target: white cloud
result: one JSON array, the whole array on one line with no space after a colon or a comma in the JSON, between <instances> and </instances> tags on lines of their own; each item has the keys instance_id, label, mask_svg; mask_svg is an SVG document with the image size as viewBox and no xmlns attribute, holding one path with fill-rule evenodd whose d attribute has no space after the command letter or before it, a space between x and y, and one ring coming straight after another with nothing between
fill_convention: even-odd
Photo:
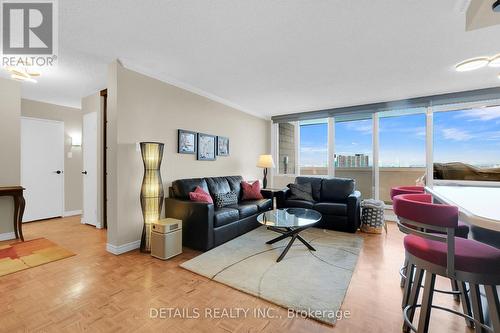
<instances>
[{"instance_id":1,"label":"white cloud","mask_svg":"<svg viewBox=\"0 0 500 333\"><path fill-rule=\"evenodd\" d=\"M327 153L327 148L325 147L315 147L305 146L301 146L300 148L300 152L303 153Z\"/></svg>"},{"instance_id":2,"label":"white cloud","mask_svg":"<svg viewBox=\"0 0 500 333\"><path fill-rule=\"evenodd\" d=\"M500 119L500 107L486 107L484 108L474 109L462 111L457 117L458 118L467 118L468 121L488 121L496 119Z\"/></svg>"},{"instance_id":3,"label":"white cloud","mask_svg":"<svg viewBox=\"0 0 500 333\"><path fill-rule=\"evenodd\" d=\"M442 128L442 133L445 139L447 139L457 141L467 141L473 138L474 136L468 132L467 131L455 128Z\"/></svg>"},{"instance_id":4,"label":"white cloud","mask_svg":"<svg viewBox=\"0 0 500 333\"><path fill-rule=\"evenodd\" d=\"M371 120L362 120L358 121L355 121L347 122L346 125L347 128L354 130L361 133L365 135L371 135L373 127L372 122Z\"/></svg>"}]
</instances>

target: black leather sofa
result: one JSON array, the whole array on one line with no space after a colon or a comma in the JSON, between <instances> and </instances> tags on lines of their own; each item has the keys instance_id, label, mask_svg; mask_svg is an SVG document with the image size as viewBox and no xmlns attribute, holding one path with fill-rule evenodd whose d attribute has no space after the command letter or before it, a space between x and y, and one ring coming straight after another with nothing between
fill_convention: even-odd
<instances>
[{"instance_id":1,"label":"black leather sofa","mask_svg":"<svg viewBox=\"0 0 500 333\"><path fill-rule=\"evenodd\" d=\"M183 179L174 181L169 189L169 198L165 198L165 209L166 217L179 219L183 221L183 245L196 250L205 251L210 249L252 230L260 225L256 218L262 212L272 209L272 200L268 199L241 201L242 194L241 187L242 176ZM195 202L189 200L189 192L193 192L198 185L213 196L217 193L226 193L233 190L237 193L239 200L238 204L216 209L214 204Z\"/></svg>"},{"instance_id":2,"label":"black leather sofa","mask_svg":"<svg viewBox=\"0 0 500 333\"><path fill-rule=\"evenodd\" d=\"M355 190L355 183L354 179L336 178L298 177L294 181L297 184L311 183L312 187L312 195L314 202L290 199L290 191L288 187L276 195L278 208L298 207L305 208L314 209L322 214L322 220L314 226L322 228L350 232L354 233L359 227L360 223L360 209L361 193Z\"/></svg>"}]
</instances>

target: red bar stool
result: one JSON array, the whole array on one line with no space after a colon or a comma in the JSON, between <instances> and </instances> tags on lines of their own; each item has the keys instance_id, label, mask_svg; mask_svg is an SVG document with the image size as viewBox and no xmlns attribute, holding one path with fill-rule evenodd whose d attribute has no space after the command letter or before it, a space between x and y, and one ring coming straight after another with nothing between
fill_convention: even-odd
<instances>
[{"instance_id":1,"label":"red bar stool","mask_svg":"<svg viewBox=\"0 0 500 333\"><path fill-rule=\"evenodd\" d=\"M447 311L464 317L467 323L473 322L476 332L480 333L483 329L495 332L500 332L500 306L496 286L500 284L500 250L488 245L473 240L455 237L455 231L458 224L458 208L453 206L433 204L431 195L426 194L405 194L394 197L393 206L398 219L398 228L409 235L404 237L405 254L409 264L415 267L416 272L407 306L403 309L404 321L403 330L407 333L410 329L420 333L428 331L431 309L438 309ZM465 289L465 283L469 283L472 305L473 316L432 304L434 288L437 275L453 279L459 282L460 289ZM479 288L480 284L484 286L490 317L491 327L486 326L480 299ZM416 307L421 307L419 320L417 328L412 323ZM417 303L424 279L422 304ZM436 230L444 234L425 232L419 230ZM405 283L405 289L411 284Z\"/></svg>"},{"instance_id":2,"label":"red bar stool","mask_svg":"<svg viewBox=\"0 0 500 333\"><path fill-rule=\"evenodd\" d=\"M394 200L395 196L403 194L424 194L426 189L422 186L400 186L398 187L393 187L391 190L391 200ZM404 287L407 276L412 276L413 272L412 266L410 268L406 259L400 271L401 279L400 286ZM468 236L470 229L468 225L460 221L459 220L455 233L456 236L464 238L468 238ZM452 294L457 302L461 301L460 300L460 295L461 291L460 288L455 280L451 279L452 292L439 290L438 292ZM403 307L407 305L406 303L409 296L405 293L403 300ZM439 231L433 230L432 232L436 233L440 233Z\"/></svg>"},{"instance_id":3,"label":"red bar stool","mask_svg":"<svg viewBox=\"0 0 500 333\"><path fill-rule=\"evenodd\" d=\"M395 187L391 188L390 197L391 195L391 200L393 201L395 196L405 194L420 194L425 193L425 190L423 186L398 186L400 187ZM400 286L404 287L405 282L408 275L408 263L406 259L405 259L404 263L400 270L400 277L401 275ZM403 306L405 306L405 299L403 299Z\"/></svg>"}]
</instances>

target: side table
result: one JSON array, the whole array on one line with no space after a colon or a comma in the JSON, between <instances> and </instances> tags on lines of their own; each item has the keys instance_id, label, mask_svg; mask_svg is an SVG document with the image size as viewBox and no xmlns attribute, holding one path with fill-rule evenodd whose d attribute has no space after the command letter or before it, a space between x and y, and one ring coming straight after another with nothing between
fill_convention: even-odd
<instances>
[{"instance_id":1,"label":"side table","mask_svg":"<svg viewBox=\"0 0 500 333\"><path fill-rule=\"evenodd\" d=\"M276 197L277 193L283 191L284 188L264 188L266 189L261 189L261 193L263 197L267 199L271 199L273 203L273 209L276 209Z\"/></svg>"},{"instance_id":2,"label":"side table","mask_svg":"<svg viewBox=\"0 0 500 333\"><path fill-rule=\"evenodd\" d=\"M14 219L13 217L14 230L16 239L19 238L24 241L22 230L22 218L24 213L25 205L25 200L23 194L24 188L21 186L11 186L7 187L0 187L0 196L9 196L13 197L14 201Z\"/></svg>"}]
</instances>

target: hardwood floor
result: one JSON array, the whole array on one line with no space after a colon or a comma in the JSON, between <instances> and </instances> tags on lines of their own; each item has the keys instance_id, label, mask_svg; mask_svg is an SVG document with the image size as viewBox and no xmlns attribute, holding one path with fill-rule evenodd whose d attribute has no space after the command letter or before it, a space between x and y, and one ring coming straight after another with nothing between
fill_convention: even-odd
<instances>
[{"instance_id":1,"label":"hardwood floor","mask_svg":"<svg viewBox=\"0 0 500 333\"><path fill-rule=\"evenodd\" d=\"M403 259L402 236L394 224L390 222L387 235L363 235L365 242L342 309L350 312L350 319L339 320L333 328L310 319L296 318L288 319L286 310L270 303L197 275L178 267L182 262L195 256L199 253L186 248L183 254L168 261L161 261L135 251L119 256L115 256L105 251L106 231L79 224L79 216L24 224L25 239L45 237L74 252L76 256L5 276L0 278L0 332L38 331L51 332L76 332L80 331L103 332L308 332L400 332L402 323L401 307L401 294L398 271ZM469 332L463 319L438 310L432 312L430 332ZM192 312L184 314L194 316L194 309L200 309L200 319L178 318L158 319L150 318L150 308L189 308ZM214 308L234 309L239 308L252 309L247 317L213 319L205 317L204 312ZM436 303L460 310L460 306L447 295L436 295ZM253 308L267 311L273 318L256 318L253 314ZM449 288L449 282L443 279L438 281L438 288Z\"/></svg>"}]
</instances>

